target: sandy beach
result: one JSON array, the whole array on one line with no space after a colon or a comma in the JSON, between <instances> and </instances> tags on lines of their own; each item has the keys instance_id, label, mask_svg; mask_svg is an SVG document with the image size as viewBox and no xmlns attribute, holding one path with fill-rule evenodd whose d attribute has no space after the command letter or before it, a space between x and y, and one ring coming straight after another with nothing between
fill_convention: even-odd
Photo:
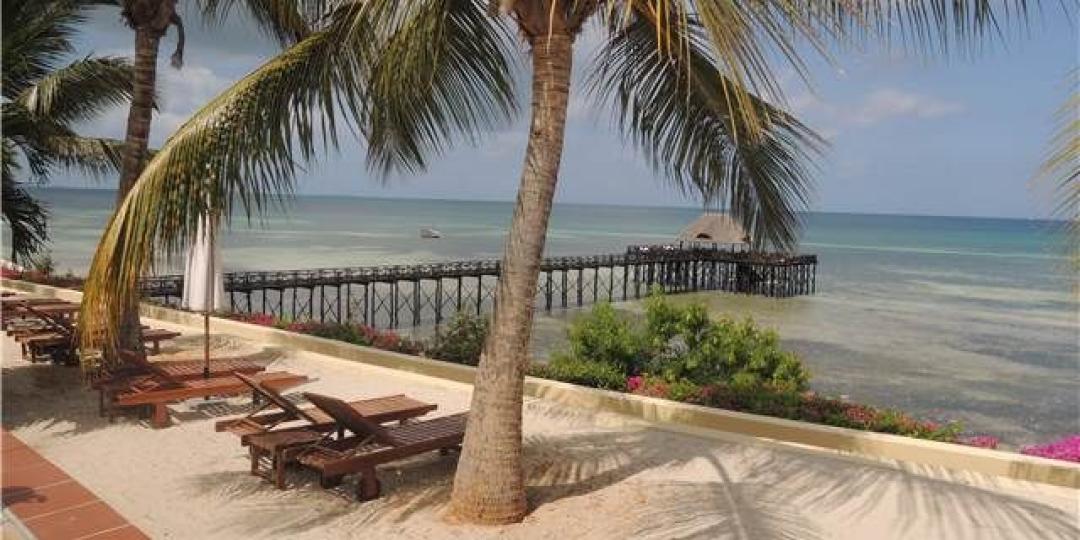
<instances>
[{"instance_id":1,"label":"sandy beach","mask_svg":"<svg viewBox=\"0 0 1080 540\"><path fill-rule=\"evenodd\" d=\"M82 386L78 369L23 362L14 341L3 339L3 426L59 466L153 538L488 538L1076 538L1080 533L1080 494L1074 490L980 475L843 457L734 436L695 437L613 414L571 409L542 400L528 400L525 406L526 454L531 513L521 525L489 529L447 524L442 518L457 457L434 453L379 468L383 497L361 504L353 500L354 479L331 491L320 489L314 474L297 468L289 473L290 490L280 491L249 473L247 455L234 436L213 432L213 420L245 412L248 399L194 401L172 406L173 427L156 431L133 417L110 423L97 415L96 395ZM467 409L470 386L303 352L269 349L234 337L216 336L211 340L216 355L258 353L275 368L306 374L314 380L291 391L314 391L351 399L401 393L438 404L437 416ZM161 358L197 357L201 342L192 329L149 320L154 327L174 328L187 334L166 348Z\"/></svg>"}]
</instances>

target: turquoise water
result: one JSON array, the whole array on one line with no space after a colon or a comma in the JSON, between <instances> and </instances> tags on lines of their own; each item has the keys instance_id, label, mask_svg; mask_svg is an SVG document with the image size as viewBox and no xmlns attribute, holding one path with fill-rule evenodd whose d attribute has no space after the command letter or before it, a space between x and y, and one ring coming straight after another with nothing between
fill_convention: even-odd
<instances>
[{"instance_id":1,"label":"turquoise water","mask_svg":"<svg viewBox=\"0 0 1080 540\"><path fill-rule=\"evenodd\" d=\"M800 249L820 255L817 296L780 300L712 293L696 295L716 312L750 317L779 330L787 346L799 351L813 372L816 389L881 405L896 406L939 419L960 419L973 431L994 433L1015 446L1080 431L1078 323L1074 281L1053 223L1021 220L813 213L808 215ZM225 240L224 263L229 270L286 269L499 257L512 203L310 197L299 197L286 213L275 213L249 228L245 220L237 221ZM562 204L554 210L547 247L549 254L590 254L622 251L627 244L668 241L699 214L696 209L621 207ZM39 192L52 206L52 255L59 271L84 272L113 202L113 193L104 191L47 189ZM560 345L565 317L538 320L534 350L539 354ZM437 227L445 236L437 241L418 238L419 227ZM634 303L621 306L634 312Z\"/></svg>"}]
</instances>

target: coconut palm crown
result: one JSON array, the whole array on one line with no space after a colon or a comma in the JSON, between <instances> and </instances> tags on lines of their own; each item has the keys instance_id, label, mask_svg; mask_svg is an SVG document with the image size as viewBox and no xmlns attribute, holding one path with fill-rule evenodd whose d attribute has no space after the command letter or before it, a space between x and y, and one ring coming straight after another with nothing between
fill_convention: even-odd
<instances>
[{"instance_id":1,"label":"coconut palm crown","mask_svg":"<svg viewBox=\"0 0 1080 540\"><path fill-rule=\"evenodd\" d=\"M3 138L2 161L3 217L12 231L11 258L25 260L39 250L47 239L47 210L25 190L20 174L35 183L45 182L57 169L70 168L97 175L119 170L120 142L112 139L79 136L73 126L89 121L108 108L125 102L130 98L132 69L128 61L121 58L91 56L61 63L74 52L71 40L92 2L62 1L5 0L3 7L2 64L2 126Z\"/></svg>"},{"instance_id":2,"label":"coconut palm crown","mask_svg":"<svg viewBox=\"0 0 1080 540\"><path fill-rule=\"evenodd\" d=\"M418 171L459 141L478 142L484 133L515 118L524 105L514 77L527 72L531 121L516 204L505 244L492 329L477 370L468 427L450 505L451 515L470 521L496 524L521 520L527 510L522 459L522 394L538 272L561 159L576 38L588 27L599 33L601 44L585 70L583 89L614 115L619 133L638 148L661 176L680 190L705 193L714 203L729 208L759 246L791 247L799 230L798 210L804 208L821 139L780 107L777 62L806 77L805 56L866 40L896 43L929 52L975 47L1030 9L1024 0L435 0L300 1L295 12L309 14L310 32L288 49L251 72L194 114L149 162L104 233L90 271L82 313L83 344L92 345L117 339L119 311L138 289L138 277L154 263L155 252L176 253L195 232L204 215L227 222L237 213L251 216L292 189L298 167L328 149L342 149L339 133L356 135L375 174Z\"/></svg>"}]
</instances>

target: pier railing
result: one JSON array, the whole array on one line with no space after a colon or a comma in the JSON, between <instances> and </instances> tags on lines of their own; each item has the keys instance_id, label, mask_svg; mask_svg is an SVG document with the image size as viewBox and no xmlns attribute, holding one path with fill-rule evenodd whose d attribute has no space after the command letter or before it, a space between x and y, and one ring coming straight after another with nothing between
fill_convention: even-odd
<instances>
[{"instance_id":1,"label":"pier railing","mask_svg":"<svg viewBox=\"0 0 1080 540\"><path fill-rule=\"evenodd\" d=\"M457 312L486 313L494 307L496 282L500 271L499 260L476 260L404 265L225 273L224 282L228 310L241 313L265 313L288 320L348 321L384 328L439 324ZM537 308L549 311L582 306L601 301L615 302L641 298L657 285L666 292L723 291L781 298L815 293L817 256L748 252L713 246L681 245L631 246L622 254L546 258L542 263L536 299ZM143 279L143 295L169 304L178 305L183 289L183 276L174 275Z\"/></svg>"}]
</instances>

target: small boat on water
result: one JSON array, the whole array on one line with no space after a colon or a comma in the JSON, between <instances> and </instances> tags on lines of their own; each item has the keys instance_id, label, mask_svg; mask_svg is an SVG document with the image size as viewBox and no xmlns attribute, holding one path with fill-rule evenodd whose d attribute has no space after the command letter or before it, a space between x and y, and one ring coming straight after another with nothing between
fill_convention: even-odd
<instances>
[{"instance_id":1,"label":"small boat on water","mask_svg":"<svg viewBox=\"0 0 1080 540\"><path fill-rule=\"evenodd\" d=\"M442 233L436 229L428 227L420 228L420 234L421 238L432 239L442 238Z\"/></svg>"}]
</instances>

